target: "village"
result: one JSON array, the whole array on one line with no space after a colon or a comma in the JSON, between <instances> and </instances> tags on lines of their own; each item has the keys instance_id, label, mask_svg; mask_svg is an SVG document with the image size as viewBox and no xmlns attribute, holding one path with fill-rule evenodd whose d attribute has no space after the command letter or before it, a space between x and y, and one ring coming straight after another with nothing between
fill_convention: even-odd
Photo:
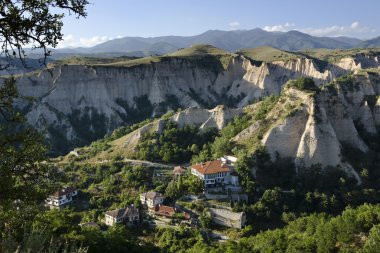
<instances>
[{"instance_id":1,"label":"village","mask_svg":"<svg viewBox=\"0 0 380 253\"><path fill-rule=\"evenodd\" d=\"M242 192L238 176L234 168L237 158L232 156L223 156L216 160L197 163L187 167L181 166L173 166L171 173L173 178L177 179L184 176L188 176L195 177L202 182L202 192L197 195L188 194L181 196L175 201L168 198L162 193L151 190L146 192L140 193L139 198L140 204L133 204L119 208L106 211L101 222L94 221L84 222L79 224L81 227L86 226L101 227L98 225L114 226L117 224L122 224L129 227L138 227L145 223L149 224L149 227L175 227L179 226L198 227L204 227L204 223L211 223L218 226L237 229L241 229L245 226L246 216L244 212L234 212L228 203L245 202L249 199L246 194ZM46 205L52 209L62 209L68 207L75 202L80 195L80 190L72 186L66 186L58 191L51 194L46 201ZM162 175L157 173L153 176L159 177Z\"/></svg>"}]
</instances>

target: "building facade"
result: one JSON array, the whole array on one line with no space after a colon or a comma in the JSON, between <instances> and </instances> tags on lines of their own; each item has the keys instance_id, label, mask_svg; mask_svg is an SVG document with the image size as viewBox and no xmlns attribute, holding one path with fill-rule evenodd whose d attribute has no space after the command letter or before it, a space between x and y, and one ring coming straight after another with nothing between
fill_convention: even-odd
<instances>
[{"instance_id":1,"label":"building facade","mask_svg":"<svg viewBox=\"0 0 380 253\"><path fill-rule=\"evenodd\" d=\"M150 191L152 192L148 192L140 194L140 200L142 204L148 206L148 208L154 208L159 205L163 203L164 197L161 193Z\"/></svg>"},{"instance_id":2,"label":"building facade","mask_svg":"<svg viewBox=\"0 0 380 253\"><path fill-rule=\"evenodd\" d=\"M212 221L217 224L224 226L241 229L245 226L246 218L246 214L243 212L231 212L233 211L227 209L209 208L208 211L210 214Z\"/></svg>"},{"instance_id":3,"label":"building facade","mask_svg":"<svg viewBox=\"0 0 380 253\"><path fill-rule=\"evenodd\" d=\"M233 165L237 162L238 158L233 156L226 155L224 156L219 158L219 160L220 160L228 165L235 166Z\"/></svg>"},{"instance_id":4,"label":"building facade","mask_svg":"<svg viewBox=\"0 0 380 253\"><path fill-rule=\"evenodd\" d=\"M127 207L114 210L106 212L105 215L105 221L106 225L111 226L118 224L123 223L127 225L131 225L139 223L139 210L134 205Z\"/></svg>"},{"instance_id":5,"label":"building facade","mask_svg":"<svg viewBox=\"0 0 380 253\"><path fill-rule=\"evenodd\" d=\"M229 166L224 162L220 160L217 160L213 161L209 161L204 163L192 165L191 169L191 173L199 178L204 181L205 187L211 187L219 185L229 184L230 182L230 176L231 170Z\"/></svg>"},{"instance_id":6,"label":"building facade","mask_svg":"<svg viewBox=\"0 0 380 253\"><path fill-rule=\"evenodd\" d=\"M49 205L53 207L60 207L71 202L77 197L78 193L76 188L74 187L64 187L64 188L54 193L47 198L46 203Z\"/></svg>"}]
</instances>

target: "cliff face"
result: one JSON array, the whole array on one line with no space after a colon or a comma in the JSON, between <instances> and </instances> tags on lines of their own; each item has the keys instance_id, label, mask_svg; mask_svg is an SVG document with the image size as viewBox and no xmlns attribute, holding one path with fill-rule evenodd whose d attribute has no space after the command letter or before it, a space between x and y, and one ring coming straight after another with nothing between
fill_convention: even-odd
<instances>
[{"instance_id":1,"label":"cliff face","mask_svg":"<svg viewBox=\"0 0 380 253\"><path fill-rule=\"evenodd\" d=\"M338 79L331 84L323 86L321 90L312 92L305 90L300 90L290 87L286 87L279 100L268 114L264 120L253 122L251 126L237 135L233 140L247 146L252 152L258 145L263 145L274 160L279 156L283 158L291 157L299 169L319 164L322 168L339 167L356 178L359 183L361 179L344 156L344 147L349 146L366 153L369 148L363 137L368 136L378 136L378 130L380 126L378 119L379 112L380 74L369 72L365 74L359 73L350 77ZM254 138L260 134L261 138Z\"/></svg>"},{"instance_id":2,"label":"cliff face","mask_svg":"<svg viewBox=\"0 0 380 253\"><path fill-rule=\"evenodd\" d=\"M160 61L132 66L108 66L64 65L56 66L49 71L45 70L27 74L18 78L18 86L22 94L35 97L36 101L28 108L27 118L30 123L41 131L47 130L47 137L51 139L53 146L73 146L86 144L90 141L101 137L108 133L118 126L138 121L179 107L184 108L194 107L203 108L211 108L219 104L238 107L242 107L268 94L279 94L282 85L289 80L303 76L311 77L319 85L354 70L366 67L379 67L379 59L375 57L344 58L333 64L329 64L322 68L312 59L301 58L288 61L263 62L258 64L242 56L235 56L230 59L227 67L223 68L220 63L203 59L193 60L175 57L164 58ZM378 120L378 116L374 116L374 121ZM377 111L370 112L377 115Z\"/></svg>"}]
</instances>

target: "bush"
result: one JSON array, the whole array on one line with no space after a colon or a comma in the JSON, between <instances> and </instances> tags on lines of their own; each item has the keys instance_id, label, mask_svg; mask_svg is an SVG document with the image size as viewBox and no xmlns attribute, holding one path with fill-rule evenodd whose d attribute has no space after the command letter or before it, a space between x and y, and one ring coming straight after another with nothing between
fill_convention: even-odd
<instances>
[{"instance_id":1,"label":"bush","mask_svg":"<svg viewBox=\"0 0 380 253\"><path fill-rule=\"evenodd\" d=\"M304 91L315 91L319 90L312 78L309 78L302 77L296 80L293 80L288 83L288 87L293 87L299 90Z\"/></svg>"},{"instance_id":2,"label":"bush","mask_svg":"<svg viewBox=\"0 0 380 253\"><path fill-rule=\"evenodd\" d=\"M134 155L135 158L143 160L164 162L171 163L181 163L190 161L191 157L199 152L199 147L214 140L214 139L217 134L217 129L210 129L200 132L196 127L188 125L180 129L173 121L167 121L161 136L157 133L147 133L142 137L140 142L137 146L137 151Z\"/></svg>"}]
</instances>

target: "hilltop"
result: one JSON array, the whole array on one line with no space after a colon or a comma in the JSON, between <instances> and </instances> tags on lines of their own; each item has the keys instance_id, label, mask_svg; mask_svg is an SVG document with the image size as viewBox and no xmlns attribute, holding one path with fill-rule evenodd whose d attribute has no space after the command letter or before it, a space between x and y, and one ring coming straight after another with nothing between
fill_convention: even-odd
<instances>
[{"instance_id":1,"label":"hilltop","mask_svg":"<svg viewBox=\"0 0 380 253\"><path fill-rule=\"evenodd\" d=\"M255 61L263 62L284 61L294 60L299 58L303 56L295 52L289 52L272 47L268 46L261 46L263 47L259 47L250 49L244 49L238 52L239 53Z\"/></svg>"}]
</instances>

